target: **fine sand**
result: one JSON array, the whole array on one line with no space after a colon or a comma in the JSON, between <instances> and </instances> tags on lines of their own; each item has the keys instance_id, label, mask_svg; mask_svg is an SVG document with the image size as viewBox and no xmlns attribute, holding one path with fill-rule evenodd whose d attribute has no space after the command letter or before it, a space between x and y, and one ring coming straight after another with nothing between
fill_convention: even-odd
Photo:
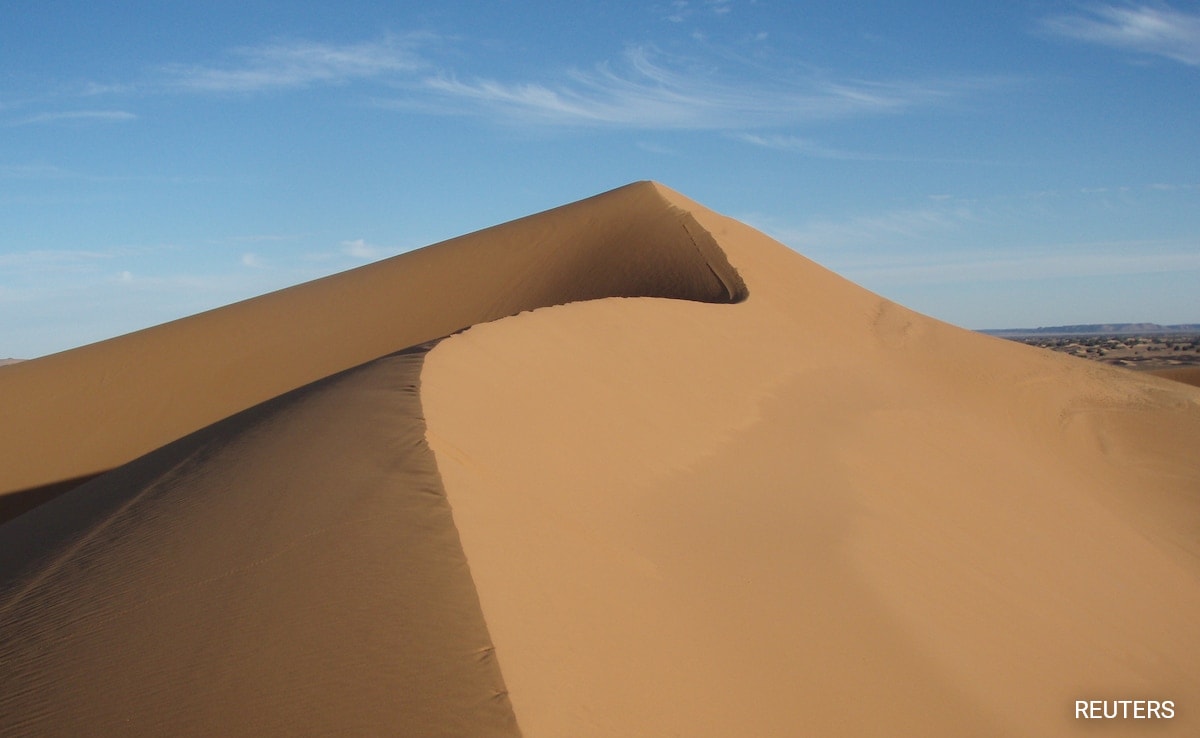
<instances>
[{"instance_id":1,"label":"fine sand","mask_svg":"<svg viewBox=\"0 0 1200 738\"><path fill-rule=\"evenodd\" d=\"M911 312L851 284L749 228L651 182L636 185L315 282L99 344L7 367L0 375L0 492L12 519L0 529L0 735L379 734L421 736L1196 735L1200 713L1200 389L974 334ZM1092 723L1075 719L1075 700L1172 700L1175 718Z\"/></svg>"}]
</instances>

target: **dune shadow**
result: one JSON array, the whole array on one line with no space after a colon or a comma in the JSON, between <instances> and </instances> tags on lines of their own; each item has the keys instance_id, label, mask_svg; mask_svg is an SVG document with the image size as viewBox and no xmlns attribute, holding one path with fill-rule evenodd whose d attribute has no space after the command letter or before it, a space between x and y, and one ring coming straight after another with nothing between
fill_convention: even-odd
<instances>
[{"instance_id":1,"label":"dune shadow","mask_svg":"<svg viewBox=\"0 0 1200 738\"><path fill-rule=\"evenodd\" d=\"M0 525L79 486L86 483L101 474L92 474L62 480L27 489L10 492L0 495Z\"/></svg>"}]
</instances>

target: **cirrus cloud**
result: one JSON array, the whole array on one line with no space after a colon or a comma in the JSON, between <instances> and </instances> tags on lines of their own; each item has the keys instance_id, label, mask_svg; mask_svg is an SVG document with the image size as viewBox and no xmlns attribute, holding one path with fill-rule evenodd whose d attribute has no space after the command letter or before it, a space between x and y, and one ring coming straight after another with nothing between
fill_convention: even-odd
<instances>
[{"instance_id":1,"label":"cirrus cloud","mask_svg":"<svg viewBox=\"0 0 1200 738\"><path fill-rule=\"evenodd\" d=\"M1103 5L1090 8L1085 14L1060 16L1047 19L1042 23L1047 30L1071 38L1117 48L1165 57L1192 66L1200 66L1200 13L1177 10L1166 5Z\"/></svg>"},{"instance_id":2,"label":"cirrus cloud","mask_svg":"<svg viewBox=\"0 0 1200 738\"><path fill-rule=\"evenodd\" d=\"M441 103L439 112L476 114L521 124L627 128L645 130L724 130L769 127L863 115L899 112L947 99L967 90L993 83L981 80L893 81L839 80L819 76L781 77L763 82L740 78L735 68L722 75L679 58L669 58L650 47L629 47L615 66L604 62L590 69L572 69L558 82L507 82L485 78L464 79L445 73L426 77L422 86ZM422 107L411 98L381 102L394 107Z\"/></svg>"},{"instance_id":3,"label":"cirrus cloud","mask_svg":"<svg viewBox=\"0 0 1200 738\"><path fill-rule=\"evenodd\" d=\"M71 110L69 111L46 112L33 115L13 121L9 124L15 126L70 122L123 122L138 119L136 114L122 110Z\"/></svg>"},{"instance_id":4,"label":"cirrus cloud","mask_svg":"<svg viewBox=\"0 0 1200 738\"><path fill-rule=\"evenodd\" d=\"M417 36L389 36L382 40L339 45L305 41L277 42L261 46L236 49L229 53L230 58L224 65L194 65L172 64L161 68L165 76L164 86L170 89L193 92L255 92L276 89L296 89L318 84L334 84L392 74L414 72L423 65L415 50Z\"/></svg>"}]
</instances>

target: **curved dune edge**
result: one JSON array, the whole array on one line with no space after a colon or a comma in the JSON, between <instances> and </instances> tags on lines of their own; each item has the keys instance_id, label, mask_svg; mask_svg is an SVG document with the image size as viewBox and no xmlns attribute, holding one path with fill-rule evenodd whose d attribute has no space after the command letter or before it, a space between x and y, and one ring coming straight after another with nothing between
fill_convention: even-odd
<instances>
[{"instance_id":1,"label":"curved dune edge","mask_svg":"<svg viewBox=\"0 0 1200 738\"><path fill-rule=\"evenodd\" d=\"M664 195L709 232L745 281L750 298L734 307L634 299L570 304L481 325L442 341L428 356L421 378L428 432L518 720L525 736L798 735L1084 735L1098 728L1074 720L1075 699L1174 699L1177 717L1143 728L1158 735L1193 735L1200 726L1200 630L1200 457L1200 394L1196 390L974 334L913 313L854 286L737 222L665 190Z\"/></svg>"},{"instance_id":2,"label":"curved dune edge","mask_svg":"<svg viewBox=\"0 0 1200 738\"><path fill-rule=\"evenodd\" d=\"M7 460L0 468L1 521L81 481L127 462L166 443L282 393L409 346L442 337L469 326L545 306L613 296L652 296L720 303L744 299L745 286L710 237L685 212L668 205L655 184L644 182L333 276L106 341L6 367L0 378L0 407L6 408L0 438Z\"/></svg>"},{"instance_id":3,"label":"curved dune edge","mask_svg":"<svg viewBox=\"0 0 1200 738\"><path fill-rule=\"evenodd\" d=\"M163 447L0 526L0 732L6 735L378 735L511 737L519 735L432 455L425 442L417 384L425 348L381 359L282 396Z\"/></svg>"}]
</instances>

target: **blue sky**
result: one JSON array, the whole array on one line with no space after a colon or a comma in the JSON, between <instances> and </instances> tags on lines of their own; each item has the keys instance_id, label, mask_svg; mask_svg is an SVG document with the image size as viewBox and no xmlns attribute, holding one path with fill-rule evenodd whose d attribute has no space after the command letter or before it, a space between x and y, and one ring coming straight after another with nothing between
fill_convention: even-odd
<instances>
[{"instance_id":1,"label":"blue sky","mask_svg":"<svg viewBox=\"0 0 1200 738\"><path fill-rule=\"evenodd\" d=\"M0 8L0 357L43 355L239 300L575 200L636 180L653 179L762 230L858 283L920 311L969 328L1127 321L1200 322L1200 4L1178 2L775 2L768 0L665 0L640 4L515 2L421 4L364 2L17 2Z\"/></svg>"}]
</instances>

